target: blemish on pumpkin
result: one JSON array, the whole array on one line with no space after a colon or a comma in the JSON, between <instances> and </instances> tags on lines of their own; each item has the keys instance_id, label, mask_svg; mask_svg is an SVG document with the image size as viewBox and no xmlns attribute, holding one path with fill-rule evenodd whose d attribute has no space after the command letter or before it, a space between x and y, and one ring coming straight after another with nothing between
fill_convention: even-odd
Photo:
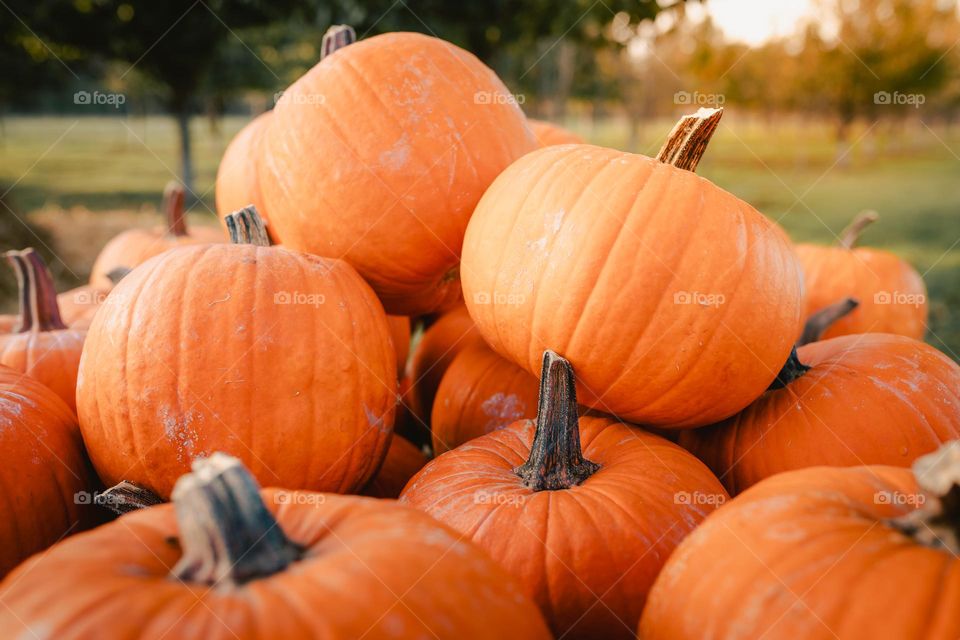
<instances>
[{"instance_id":1,"label":"blemish on pumpkin","mask_svg":"<svg viewBox=\"0 0 960 640\"><path fill-rule=\"evenodd\" d=\"M369 425L384 433L388 433L392 430L386 427L382 416L377 416L368 406L364 405L363 408Z\"/></svg>"},{"instance_id":2,"label":"blemish on pumpkin","mask_svg":"<svg viewBox=\"0 0 960 640\"><path fill-rule=\"evenodd\" d=\"M517 395L498 392L482 402L481 407L483 412L489 419L484 426L484 431L488 433L502 428L523 417L526 410L526 405Z\"/></svg>"},{"instance_id":3,"label":"blemish on pumpkin","mask_svg":"<svg viewBox=\"0 0 960 640\"><path fill-rule=\"evenodd\" d=\"M199 434L193 425L194 421L198 419L202 421L203 416L192 411L179 415L171 411L169 407L162 407L158 416L164 429L164 434L168 441L175 447L178 462L188 462L197 456L196 443L199 438Z\"/></svg>"}]
</instances>

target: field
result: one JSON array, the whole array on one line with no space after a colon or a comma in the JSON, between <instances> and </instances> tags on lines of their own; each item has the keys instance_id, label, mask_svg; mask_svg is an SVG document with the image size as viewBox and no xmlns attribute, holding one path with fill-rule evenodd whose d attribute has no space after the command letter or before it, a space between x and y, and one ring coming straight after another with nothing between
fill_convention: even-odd
<instances>
[{"instance_id":1,"label":"field","mask_svg":"<svg viewBox=\"0 0 960 640\"><path fill-rule=\"evenodd\" d=\"M760 121L738 119L727 116L697 172L745 199L784 226L795 240L830 243L855 213L867 208L878 210L882 219L864 234L863 243L892 250L909 260L924 275L930 293L931 313L927 341L960 360L960 218L960 130L931 129L921 123L891 131L882 126L854 130L847 153L839 154L828 124L792 121L772 127ZM4 120L0 151L0 184L16 210L28 213L30 221L51 231L61 263L52 265L64 286L83 280L99 247L113 234L131 224L148 226L157 223L156 207L164 184L176 175L177 143L172 122L164 118L64 118L10 117ZM200 200L191 206L191 223L216 225L213 209L213 184L218 160L233 133L246 121L242 118L226 118L221 124L221 132L215 136L206 121L198 118L193 123L196 176L195 191ZM617 120L605 120L595 128L587 122L568 122L569 126L599 144L623 148L628 137L625 124ZM639 151L653 155L671 124L666 120L647 124L639 137Z\"/></svg>"}]
</instances>

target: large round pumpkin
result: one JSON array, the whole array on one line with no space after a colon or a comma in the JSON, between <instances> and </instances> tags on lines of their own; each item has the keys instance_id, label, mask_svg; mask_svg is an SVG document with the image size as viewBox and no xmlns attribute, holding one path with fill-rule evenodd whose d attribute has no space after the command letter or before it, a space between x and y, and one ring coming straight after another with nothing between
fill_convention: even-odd
<instances>
[{"instance_id":1,"label":"large round pumpkin","mask_svg":"<svg viewBox=\"0 0 960 640\"><path fill-rule=\"evenodd\" d=\"M810 315L841 298L851 296L859 300L860 306L845 318L835 323L823 336L828 338L837 336L872 332L899 334L921 340L925 334L928 311L926 287L920 274L909 264L891 252L870 248L855 247L861 231L877 217L874 212L866 212L858 217L842 235L839 246L832 247L801 243L795 248L803 270L805 289L805 317Z\"/></svg>"},{"instance_id":2,"label":"large round pumpkin","mask_svg":"<svg viewBox=\"0 0 960 640\"><path fill-rule=\"evenodd\" d=\"M243 459L260 481L288 487L347 492L361 487L381 464L392 428L396 388L396 362L383 309L373 292L347 263L270 246L261 225L249 236L239 226L256 223L247 209L231 216L236 244L197 245L168 252L136 268L113 290L118 302L102 307L91 325L80 368L77 396L81 427L94 464L108 486L126 479L167 498L176 478L189 469L191 459L220 450Z\"/></svg>"},{"instance_id":3,"label":"large round pumpkin","mask_svg":"<svg viewBox=\"0 0 960 640\"><path fill-rule=\"evenodd\" d=\"M536 424L528 419L471 441L433 460L411 480L401 495L401 502L417 507L469 537L518 578L542 610L555 635L566 638L631 638L651 583L674 547L710 512L726 499L726 491L703 464L674 444L638 428L603 417L578 417L572 370L566 361L549 351L544 356L540 404Z\"/></svg>"},{"instance_id":4,"label":"large round pumpkin","mask_svg":"<svg viewBox=\"0 0 960 640\"><path fill-rule=\"evenodd\" d=\"M819 467L784 473L763 481L715 512L675 550L652 588L640 625L639 636L646 640L730 640L748 638L771 640L844 640L878 638L905 640L946 639L960 637L960 611L956 608L958 576L957 502L960 453L955 442L948 451L934 453L918 461L913 474L908 469L880 466L845 468Z\"/></svg>"},{"instance_id":5,"label":"large round pumpkin","mask_svg":"<svg viewBox=\"0 0 960 640\"><path fill-rule=\"evenodd\" d=\"M854 466L868 464L908 466L919 456L937 449L941 444L960 437L960 366L931 346L905 337L887 334L861 334L824 340L800 347L797 352L801 367L796 369L784 387L769 390L741 413L713 426L681 433L680 444L705 461L724 483L733 495L776 473L811 466Z\"/></svg>"},{"instance_id":6,"label":"large round pumpkin","mask_svg":"<svg viewBox=\"0 0 960 640\"><path fill-rule=\"evenodd\" d=\"M272 112L268 111L258 116L242 128L231 141L226 149L218 167L216 179L216 208L221 219L225 220L226 216L249 205L254 205L265 222L269 234L274 243L282 242L269 222L269 214L264 207L259 185L256 159L261 150L261 140L269 122Z\"/></svg>"},{"instance_id":7,"label":"large round pumpkin","mask_svg":"<svg viewBox=\"0 0 960 640\"><path fill-rule=\"evenodd\" d=\"M74 411L76 407L76 390L78 369L86 333L84 329L68 328L61 318L52 277L42 257L31 248L23 251L10 251L4 255L16 272L20 298L20 320L10 333L0 335L0 364L10 367L43 383L56 393Z\"/></svg>"},{"instance_id":8,"label":"large round pumpkin","mask_svg":"<svg viewBox=\"0 0 960 640\"><path fill-rule=\"evenodd\" d=\"M544 640L550 636L534 604L524 597L515 581L478 549L420 512L388 502L365 498L279 490L258 491L255 481L236 459L219 454L197 465L195 472L178 481L171 504L142 509L85 535L77 536L30 560L0 585L0 637L9 638L42 636L62 640L122 640L172 638L183 640L290 640L380 638L521 638Z\"/></svg>"},{"instance_id":9,"label":"large round pumpkin","mask_svg":"<svg viewBox=\"0 0 960 640\"><path fill-rule=\"evenodd\" d=\"M76 533L92 523L92 492L96 482L85 455L76 418L67 405L52 391L44 385L21 373L0 365L0 449L4 457L0 470L0 487L3 493L3 517L0 521L0 576L4 575L21 561L72 533ZM4 637L16 637L16 634L0 634Z\"/></svg>"},{"instance_id":10,"label":"large round pumpkin","mask_svg":"<svg viewBox=\"0 0 960 640\"><path fill-rule=\"evenodd\" d=\"M583 144L585 141L582 137L555 124L546 121L530 118L528 118L528 125L535 136L541 147L565 144Z\"/></svg>"},{"instance_id":11,"label":"large round pumpkin","mask_svg":"<svg viewBox=\"0 0 960 640\"><path fill-rule=\"evenodd\" d=\"M348 260L372 286L391 315L419 315L449 306L460 297L459 263L462 238L468 221L482 193L507 165L537 145L521 111L498 77L471 54L442 40L415 33L393 33L376 36L342 48L327 56L284 92L267 124L258 171L263 200L278 235L289 248Z\"/></svg>"},{"instance_id":12,"label":"large round pumpkin","mask_svg":"<svg viewBox=\"0 0 960 640\"><path fill-rule=\"evenodd\" d=\"M691 136L678 136L688 121L682 121L657 159L588 145L550 146L525 156L503 172L486 192L470 222L464 243L462 279L466 304L483 337L497 351L535 374L542 351L549 347L569 359L577 372L579 397L585 405L635 421L658 426L687 427L703 425L731 415L746 406L768 386L789 355L800 322L801 282L799 266L785 233L748 204L682 167L695 165L720 111L704 111L689 119Z\"/></svg>"}]
</instances>

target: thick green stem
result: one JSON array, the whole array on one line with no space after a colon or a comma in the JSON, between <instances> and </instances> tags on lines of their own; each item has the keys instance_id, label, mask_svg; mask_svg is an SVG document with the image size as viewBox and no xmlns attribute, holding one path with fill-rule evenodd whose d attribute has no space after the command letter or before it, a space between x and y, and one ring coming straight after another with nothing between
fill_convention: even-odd
<instances>
[{"instance_id":1,"label":"thick green stem","mask_svg":"<svg viewBox=\"0 0 960 640\"><path fill-rule=\"evenodd\" d=\"M356 42L357 38L355 31L350 25L333 25L327 30L322 39L321 52L321 60L340 49Z\"/></svg>"},{"instance_id":2,"label":"thick green stem","mask_svg":"<svg viewBox=\"0 0 960 640\"><path fill-rule=\"evenodd\" d=\"M913 473L922 493L909 503L920 505L917 509L906 515L888 522L893 527L910 536L920 544L947 551L955 557L960 553L960 441L954 440L943 445L936 451L918 458L913 465Z\"/></svg>"},{"instance_id":3,"label":"thick green stem","mask_svg":"<svg viewBox=\"0 0 960 640\"><path fill-rule=\"evenodd\" d=\"M271 243L264 223L254 206L250 205L226 216L225 221L232 244L250 244L258 246L270 246Z\"/></svg>"},{"instance_id":4,"label":"thick green stem","mask_svg":"<svg viewBox=\"0 0 960 640\"><path fill-rule=\"evenodd\" d=\"M849 297L822 309L811 315L805 323L804 331L795 346L802 346L820 340L821 336L836 322L851 313L860 303L855 298Z\"/></svg>"},{"instance_id":5,"label":"thick green stem","mask_svg":"<svg viewBox=\"0 0 960 640\"><path fill-rule=\"evenodd\" d=\"M696 113L684 116L674 127L657 156L657 160L684 170L694 171L703 155L710 140L717 128L723 113L723 108L701 108Z\"/></svg>"},{"instance_id":6,"label":"thick green stem","mask_svg":"<svg viewBox=\"0 0 960 640\"><path fill-rule=\"evenodd\" d=\"M21 251L9 251L3 254L15 271L19 287L20 307L20 317L18 325L12 329L14 333L40 332L66 329L67 325L62 321L52 276L41 256L32 247Z\"/></svg>"},{"instance_id":7,"label":"thick green stem","mask_svg":"<svg viewBox=\"0 0 960 640\"><path fill-rule=\"evenodd\" d=\"M569 362L552 351L544 351L539 394L539 404L536 422L536 431L529 458L525 463L513 471L524 480L524 484L535 491L565 489L582 483L599 469L599 465L583 458L581 448L574 373Z\"/></svg>"},{"instance_id":8,"label":"thick green stem","mask_svg":"<svg viewBox=\"0 0 960 640\"><path fill-rule=\"evenodd\" d=\"M861 235L867 227L878 220L880 216L874 211L868 210L860 213L841 233L839 244L840 248L850 249L854 248L858 242Z\"/></svg>"},{"instance_id":9,"label":"thick green stem","mask_svg":"<svg viewBox=\"0 0 960 640\"><path fill-rule=\"evenodd\" d=\"M169 232L173 235L179 237L188 236L188 231L185 218L185 191L182 185L178 182L174 181L170 181L165 188L163 198L163 204Z\"/></svg>"}]
</instances>

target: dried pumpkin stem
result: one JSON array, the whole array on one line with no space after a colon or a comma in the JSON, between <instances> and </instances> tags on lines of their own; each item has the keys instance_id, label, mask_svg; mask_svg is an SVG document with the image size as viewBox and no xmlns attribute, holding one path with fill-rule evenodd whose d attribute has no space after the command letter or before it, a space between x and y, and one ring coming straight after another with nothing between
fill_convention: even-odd
<instances>
[{"instance_id":1,"label":"dried pumpkin stem","mask_svg":"<svg viewBox=\"0 0 960 640\"><path fill-rule=\"evenodd\" d=\"M127 481L123 481L118 484L96 495L94 503L121 515L125 513L156 505L164 502L161 498L149 490Z\"/></svg>"},{"instance_id":2,"label":"dried pumpkin stem","mask_svg":"<svg viewBox=\"0 0 960 640\"><path fill-rule=\"evenodd\" d=\"M821 336L837 321L851 313L859 304L857 299L850 297L822 309L811 315L806 322L801 336L795 346L802 346L820 340Z\"/></svg>"},{"instance_id":3,"label":"dried pumpkin stem","mask_svg":"<svg viewBox=\"0 0 960 640\"><path fill-rule=\"evenodd\" d=\"M799 359L796 346L794 346L786 362L777 376L767 389L774 390L783 388L792 382L801 377L810 369L810 366L803 364Z\"/></svg>"},{"instance_id":4,"label":"dried pumpkin stem","mask_svg":"<svg viewBox=\"0 0 960 640\"><path fill-rule=\"evenodd\" d=\"M16 333L39 332L66 329L67 325L62 321L52 276L43 259L32 247L21 251L8 251L4 255L15 271L19 287L20 307L20 320L12 332Z\"/></svg>"},{"instance_id":5,"label":"dried pumpkin stem","mask_svg":"<svg viewBox=\"0 0 960 640\"><path fill-rule=\"evenodd\" d=\"M225 220L232 244L250 244L258 246L270 246L271 243L264 223L254 206L250 205L226 216Z\"/></svg>"},{"instance_id":6,"label":"dried pumpkin stem","mask_svg":"<svg viewBox=\"0 0 960 640\"><path fill-rule=\"evenodd\" d=\"M171 572L174 577L184 581L229 586L268 576L280 571L301 557L303 549L288 539L262 500L256 481L239 460L221 453L193 462L193 471L179 479L173 489L172 496L178 524L183 555Z\"/></svg>"},{"instance_id":7,"label":"dried pumpkin stem","mask_svg":"<svg viewBox=\"0 0 960 640\"><path fill-rule=\"evenodd\" d=\"M854 248L858 242L863 231L870 225L878 220L880 216L874 211L868 210L860 213L841 233L839 244L840 248L850 249Z\"/></svg>"},{"instance_id":8,"label":"dried pumpkin stem","mask_svg":"<svg viewBox=\"0 0 960 640\"><path fill-rule=\"evenodd\" d=\"M599 465L583 458L580 440L578 410L573 370L569 362L551 350L544 351L539 393L539 404L536 422L536 431L529 459L513 471L524 480L524 484L535 491L565 489L582 483L599 469Z\"/></svg>"},{"instance_id":9,"label":"dried pumpkin stem","mask_svg":"<svg viewBox=\"0 0 960 640\"><path fill-rule=\"evenodd\" d=\"M710 140L717 128L723 113L723 108L701 108L695 113L684 116L677 122L657 156L657 160L684 170L694 171L703 155Z\"/></svg>"},{"instance_id":10,"label":"dried pumpkin stem","mask_svg":"<svg viewBox=\"0 0 960 640\"><path fill-rule=\"evenodd\" d=\"M182 185L175 181L170 181L164 189L163 204L169 231L172 235L179 237L188 236L188 231L185 218L185 191Z\"/></svg>"},{"instance_id":11,"label":"dried pumpkin stem","mask_svg":"<svg viewBox=\"0 0 960 640\"><path fill-rule=\"evenodd\" d=\"M114 285L118 284L122 279L133 270L129 267L124 266L116 267L107 273L106 276L111 282Z\"/></svg>"},{"instance_id":12,"label":"dried pumpkin stem","mask_svg":"<svg viewBox=\"0 0 960 640\"><path fill-rule=\"evenodd\" d=\"M942 445L937 451L920 457L913 463L913 473L925 499L916 510L902 517L888 521L889 525L908 535L921 544L934 548L947 550L954 556L960 555L960 441L955 440Z\"/></svg>"},{"instance_id":13,"label":"dried pumpkin stem","mask_svg":"<svg viewBox=\"0 0 960 640\"><path fill-rule=\"evenodd\" d=\"M357 38L355 31L350 25L331 25L323 36L321 48L321 60L331 54L340 49L356 42Z\"/></svg>"}]
</instances>

